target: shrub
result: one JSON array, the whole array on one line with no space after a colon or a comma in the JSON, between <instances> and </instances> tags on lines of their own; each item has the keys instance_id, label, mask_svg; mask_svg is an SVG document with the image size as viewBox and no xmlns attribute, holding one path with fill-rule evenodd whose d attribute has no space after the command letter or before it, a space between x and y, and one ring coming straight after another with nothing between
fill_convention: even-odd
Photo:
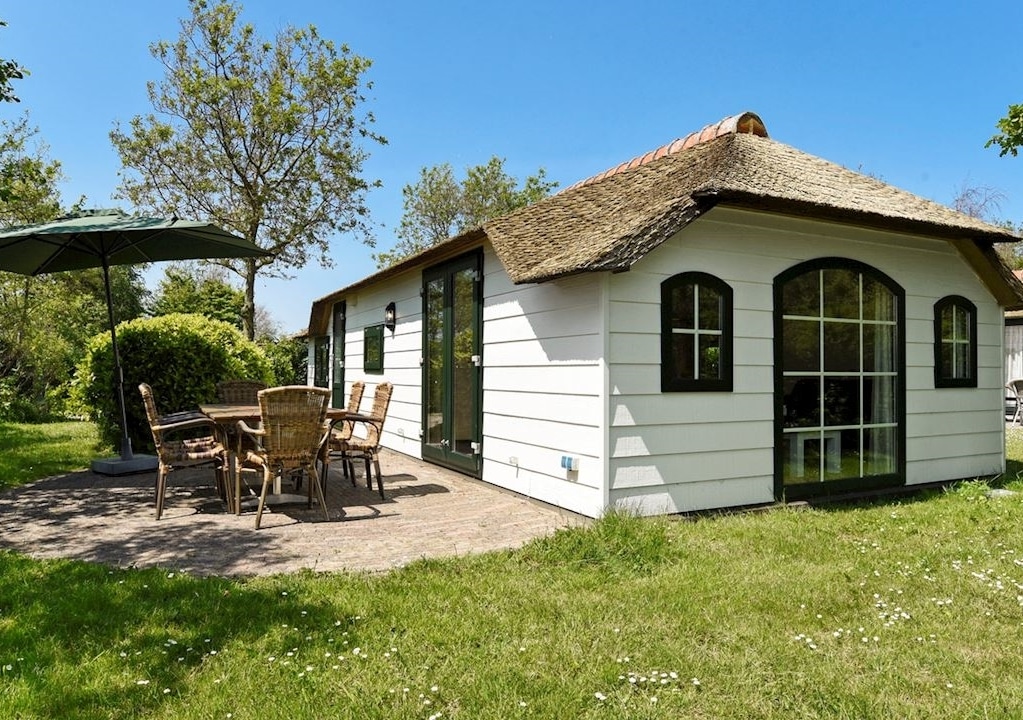
<instances>
[{"instance_id":1,"label":"shrub","mask_svg":"<svg viewBox=\"0 0 1023 720\"><path fill-rule=\"evenodd\" d=\"M30 422L40 422L44 417L44 413L32 401L21 394L14 378L0 378L0 421L29 423Z\"/></svg>"},{"instance_id":2,"label":"shrub","mask_svg":"<svg viewBox=\"0 0 1023 720\"><path fill-rule=\"evenodd\" d=\"M195 408L200 403L217 401L217 382L232 378L256 379L271 384L273 379L270 363L263 351L228 323L192 314L171 314L153 318L140 318L117 325L118 346L124 377L124 388L129 437L136 450L153 450L152 439L138 387L143 381L152 386L160 412L170 412ZM85 356L77 368L73 391L99 427L101 439L118 447L121 435L113 374L112 348L109 331L90 339Z\"/></svg>"},{"instance_id":3,"label":"shrub","mask_svg":"<svg viewBox=\"0 0 1023 720\"><path fill-rule=\"evenodd\" d=\"M271 364L277 385L307 384L307 345L305 341L295 338L281 338L261 341L260 345L266 354Z\"/></svg>"}]
</instances>

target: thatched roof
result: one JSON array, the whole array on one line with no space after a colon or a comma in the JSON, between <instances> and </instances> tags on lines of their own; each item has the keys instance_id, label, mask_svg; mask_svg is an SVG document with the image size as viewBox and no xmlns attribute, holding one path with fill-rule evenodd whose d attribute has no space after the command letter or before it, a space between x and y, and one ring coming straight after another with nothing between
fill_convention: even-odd
<instances>
[{"instance_id":1,"label":"thatched roof","mask_svg":"<svg viewBox=\"0 0 1023 720\"><path fill-rule=\"evenodd\" d=\"M729 133L594 182L578 185L543 201L485 224L484 229L513 282L539 282L578 272L627 270L637 260L711 207L718 203L953 239L970 240L984 244L1019 240L1012 233L765 137L742 133Z\"/></svg>"},{"instance_id":2,"label":"thatched roof","mask_svg":"<svg viewBox=\"0 0 1023 720\"><path fill-rule=\"evenodd\" d=\"M958 249L1004 307L1023 307L1023 285L999 259L991 243L1019 241L1013 233L770 139L760 118L751 112L733 116L570 187L535 204L489 222L315 302L310 321L310 333L325 332L331 305L363 286L452 256L489 240L513 283L542 282L577 273L628 270L635 262L715 205L720 204L947 239Z\"/></svg>"}]
</instances>

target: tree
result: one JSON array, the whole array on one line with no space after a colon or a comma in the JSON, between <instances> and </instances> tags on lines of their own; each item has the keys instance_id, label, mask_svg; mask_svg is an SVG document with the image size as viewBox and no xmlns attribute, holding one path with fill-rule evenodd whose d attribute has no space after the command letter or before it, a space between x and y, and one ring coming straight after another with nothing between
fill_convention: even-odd
<instances>
[{"instance_id":1,"label":"tree","mask_svg":"<svg viewBox=\"0 0 1023 720\"><path fill-rule=\"evenodd\" d=\"M1005 228L1018 235L1021 229L1010 221L994 217L1000 210L1001 203L1005 200L1005 194L996 189L986 186L974 186L964 183L960 188L953 200L952 207L956 210L970 216ZM1023 269L1023 259L1018 248L1019 243L1006 243L997 243L995 249L1006 264L1013 269Z\"/></svg>"},{"instance_id":2,"label":"tree","mask_svg":"<svg viewBox=\"0 0 1023 720\"><path fill-rule=\"evenodd\" d=\"M1016 156L1019 148L1023 145L1023 104L1014 104L1009 106L1007 115L996 123L1000 132L989 139L985 145L986 148L996 144L1001 148L1000 157L1009 154Z\"/></svg>"},{"instance_id":3,"label":"tree","mask_svg":"<svg viewBox=\"0 0 1023 720\"><path fill-rule=\"evenodd\" d=\"M48 148L42 143L33 141L39 130L29 126L28 117L25 115L13 121L0 120L0 223L6 226L50 221L60 214L61 201L57 186L64 179L59 162L51 160L47 157Z\"/></svg>"},{"instance_id":4,"label":"tree","mask_svg":"<svg viewBox=\"0 0 1023 720\"><path fill-rule=\"evenodd\" d=\"M272 41L259 39L251 25L239 23L240 6L225 1L211 5L205 0L191 0L191 17L183 22L178 41L154 43L150 50L165 68L164 80L147 86L155 113L133 118L126 133L116 125L110 136L124 168L119 193L135 205L160 213L204 218L233 231L271 252L271 257L214 261L238 274L244 281L245 303L243 319L246 337L254 337L255 287L258 274L285 278L287 269L303 267L315 252L324 268L331 266L329 237L335 232L350 232L372 245L365 194L379 182L368 183L359 175L368 153L362 144L387 142L369 129L374 116L358 112L370 83L362 83L371 62L320 36L315 27L282 29Z\"/></svg>"},{"instance_id":5,"label":"tree","mask_svg":"<svg viewBox=\"0 0 1023 720\"><path fill-rule=\"evenodd\" d=\"M399 241L392 250L373 255L378 267L384 268L471 228L480 226L486 221L533 203L547 196L558 186L557 182L547 180L544 168L540 168L536 174L528 177L520 188L517 179L507 174L504 169L504 159L494 156L485 164L467 168L465 179L458 181L448 163L421 169L418 182L403 187L403 214L397 233Z\"/></svg>"},{"instance_id":6,"label":"tree","mask_svg":"<svg viewBox=\"0 0 1023 720\"><path fill-rule=\"evenodd\" d=\"M244 293L225 280L223 268L197 266L182 263L171 265L165 269L163 278L159 283L150 312L155 316L183 313L201 314L211 319L227 322L241 330L244 305Z\"/></svg>"},{"instance_id":7,"label":"tree","mask_svg":"<svg viewBox=\"0 0 1023 720\"><path fill-rule=\"evenodd\" d=\"M0 59L0 102L21 102L15 93L10 81L23 79L27 72L24 68L19 65L16 61L8 59ZM7 27L6 21L0 20L0 27Z\"/></svg>"}]
</instances>

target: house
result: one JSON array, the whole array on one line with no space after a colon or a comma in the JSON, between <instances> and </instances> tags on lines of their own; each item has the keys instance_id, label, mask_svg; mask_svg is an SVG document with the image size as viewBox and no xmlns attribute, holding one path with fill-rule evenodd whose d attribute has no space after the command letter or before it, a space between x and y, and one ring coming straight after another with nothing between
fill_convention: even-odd
<instances>
[{"instance_id":1,"label":"house","mask_svg":"<svg viewBox=\"0 0 1023 720\"><path fill-rule=\"evenodd\" d=\"M1005 383L1015 379L1023 378L1023 310L1008 310L1005 315ZM1012 272L1018 280L1023 281L1023 270L1016 270Z\"/></svg>"},{"instance_id":2,"label":"house","mask_svg":"<svg viewBox=\"0 0 1023 720\"><path fill-rule=\"evenodd\" d=\"M383 442L389 448L467 473L497 486L592 517L617 506L642 514L678 513L978 476L1004 470L1003 310L1023 306L1023 287L998 258L991 243L1017 240L1006 231L774 141L757 115L744 112L468 232L313 302L310 319L315 381L333 387L338 405L351 381L389 379L395 387Z\"/></svg>"}]
</instances>

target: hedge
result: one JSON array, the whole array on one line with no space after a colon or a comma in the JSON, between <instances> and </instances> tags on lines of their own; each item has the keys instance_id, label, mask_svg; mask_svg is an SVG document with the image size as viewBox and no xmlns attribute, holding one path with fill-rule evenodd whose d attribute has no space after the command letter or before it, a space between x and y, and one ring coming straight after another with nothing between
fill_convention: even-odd
<instances>
[{"instance_id":1,"label":"hedge","mask_svg":"<svg viewBox=\"0 0 1023 720\"><path fill-rule=\"evenodd\" d=\"M202 402L216 402L216 383L228 379L254 379L273 385L274 379L270 363L264 352L229 323L193 314L171 314L152 318L140 318L119 324L116 330L123 374L129 437L136 452L153 452L153 443L138 387L143 381L152 387L159 413L193 409ZM87 346L86 355L76 370L73 392L98 425L102 439L117 448L120 444L121 430L114 384L112 347L109 331L94 337Z\"/></svg>"}]
</instances>

